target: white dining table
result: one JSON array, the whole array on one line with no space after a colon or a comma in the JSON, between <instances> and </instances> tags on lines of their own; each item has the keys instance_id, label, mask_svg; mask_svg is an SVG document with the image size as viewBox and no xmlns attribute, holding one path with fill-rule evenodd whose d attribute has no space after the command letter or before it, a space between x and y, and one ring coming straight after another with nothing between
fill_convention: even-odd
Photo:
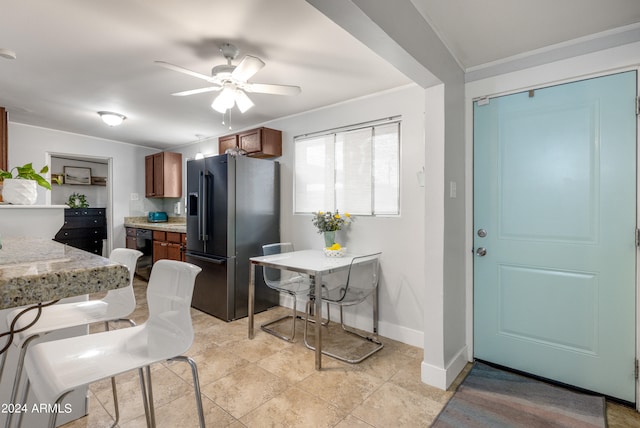
<instances>
[{"instance_id":1,"label":"white dining table","mask_svg":"<svg viewBox=\"0 0 640 428\"><path fill-rule=\"evenodd\" d=\"M315 287L315 284L322 284L322 276L343 270L348 270L354 257L363 256L359 254L346 254L341 257L327 257L322 250L303 250L265 256L250 257L250 275L248 297L248 339L254 339L254 311L255 289L255 274L257 266L265 267L302 273L310 276L315 298L314 322L315 326L315 368L320 371L322 353L321 346L321 319L322 315L321 306L321 287Z\"/></svg>"}]
</instances>

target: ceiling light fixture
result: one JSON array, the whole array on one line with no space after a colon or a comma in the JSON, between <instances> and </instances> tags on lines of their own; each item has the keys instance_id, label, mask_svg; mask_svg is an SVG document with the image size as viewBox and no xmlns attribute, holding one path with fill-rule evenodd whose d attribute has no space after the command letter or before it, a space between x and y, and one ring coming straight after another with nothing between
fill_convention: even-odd
<instances>
[{"instance_id":1,"label":"ceiling light fixture","mask_svg":"<svg viewBox=\"0 0 640 428\"><path fill-rule=\"evenodd\" d=\"M237 105L242 114L255 105L249 98L243 90L239 89L232 83L226 83L224 86L220 94L216 97L211 105L213 109L223 114L229 109L233 108L234 104Z\"/></svg>"},{"instance_id":2,"label":"ceiling light fixture","mask_svg":"<svg viewBox=\"0 0 640 428\"><path fill-rule=\"evenodd\" d=\"M110 126L119 126L127 118L124 115L117 113L105 111L99 111L98 113L104 123Z\"/></svg>"},{"instance_id":3,"label":"ceiling light fixture","mask_svg":"<svg viewBox=\"0 0 640 428\"><path fill-rule=\"evenodd\" d=\"M0 48L0 57L7 59L11 59L12 60L16 59L16 54L15 52L8 49Z\"/></svg>"}]
</instances>

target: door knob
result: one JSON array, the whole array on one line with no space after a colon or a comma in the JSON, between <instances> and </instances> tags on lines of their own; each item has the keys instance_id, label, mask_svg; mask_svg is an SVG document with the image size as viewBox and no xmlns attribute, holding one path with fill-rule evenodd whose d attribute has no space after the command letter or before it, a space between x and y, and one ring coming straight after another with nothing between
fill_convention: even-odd
<instances>
[{"instance_id":1,"label":"door knob","mask_svg":"<svg viewBox=\"0 0 640 428\"><path fill-rule=\"evenodd\" d=\"M482 247L479 247L476 251L476 255L482 257L486 255L487 253L487 252L486 248Z\"/></svg>"}]
</instances>

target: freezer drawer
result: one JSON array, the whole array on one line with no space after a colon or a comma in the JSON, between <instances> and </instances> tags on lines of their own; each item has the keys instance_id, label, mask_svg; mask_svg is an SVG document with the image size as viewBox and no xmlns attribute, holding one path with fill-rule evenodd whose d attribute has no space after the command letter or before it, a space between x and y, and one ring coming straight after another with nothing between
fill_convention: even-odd
<instances>
[{"instance_id":1,"label":"freezer drawer","mask_svg":"<svg viewBox=\"0 0 640 428\"><path fill-rule=\"evenodd\" d=\"M196 278L192 300L192 307L226 321L230 321L248 316L248 275L249 271L248 260L239 260L235 257L229 258L212 257L186 252L186 261L200 267L202 271ZM262 270L257 268L256 277L255 312L258 313L277 305L279 301L279 294L265 285L262 276Z\"/></svg>"},{"instance_id":2,"label":"freezer drawer","mask_svg":"<svg viewBox=\"0 0 640 428\"><path fill-rule=\"evenodd\" d=\"M192 307L224 320L229 321L235 319L233 304L233 285L235 281L233 264L234 258L213 258L194 254L187 252L186 257L186 262L199 266L202 270L200 274L196 277L192 300Z\"/></svg>"}]
</instances>

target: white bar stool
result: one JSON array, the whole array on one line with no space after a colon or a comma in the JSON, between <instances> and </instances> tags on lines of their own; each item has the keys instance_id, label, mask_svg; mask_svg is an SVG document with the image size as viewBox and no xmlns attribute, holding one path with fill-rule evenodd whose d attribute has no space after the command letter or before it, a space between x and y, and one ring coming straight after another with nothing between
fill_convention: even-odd
<instances>
[{"instance_id":1,"label":"white bar stool","mask_svg":"<svg viewBox=\"0 0 640 428\"><path fill-rule=\"evenodd\" d=\"M143 253L134 249L119 248L112 250L109 260L125 265L129 271L129 285L118 289L110 290L103 299L60 304L44 307L39 315L36 309L18 316L25 308L20 308L10 312L7 316L7 322L16 332L13 337L12 345L19 349L18 361L11 396L10 402L15 403L18 396L25 355L30 344L36 339L48 333L66 328L104 322L108 331L110 321L125 321L133 325L133 321L123 318L131 314L135 308L136 304L132 283L137 260ZM116 419L116 424L119 418L117 395L114 379L112 381ZM13 413L8 413L5 427L10 427ZM0 372L0 381L4 370L5 354Z\"/></svg>"},{"instance_id":2,"label":"white bar stool","mask_svg":"<svg viewBox=\"0 0 640 428\"><path fill-rule=\"evenodd\" d=\"M190 348L194 335L191 320L190 306L195 278L202 269L191 264L170 260L159 260L153 266L147 289L149 319L139 326L41 343L31 346L27 353L24 366L28 379L23 396L24 404L31 386L38 402L58 406L66 394L76 388L135 369L139 370L143 399L148 426L155 426L150 370L149 366L153 363L166 360L180 360L188 362L191 366L200 424L203 428L205 424L196 364L192 359L180 355ZM50 415L49 426L55 428L56 412ZM144 378L143 367L147 373L146 386Z\"/></svg>"}]
</instances>

